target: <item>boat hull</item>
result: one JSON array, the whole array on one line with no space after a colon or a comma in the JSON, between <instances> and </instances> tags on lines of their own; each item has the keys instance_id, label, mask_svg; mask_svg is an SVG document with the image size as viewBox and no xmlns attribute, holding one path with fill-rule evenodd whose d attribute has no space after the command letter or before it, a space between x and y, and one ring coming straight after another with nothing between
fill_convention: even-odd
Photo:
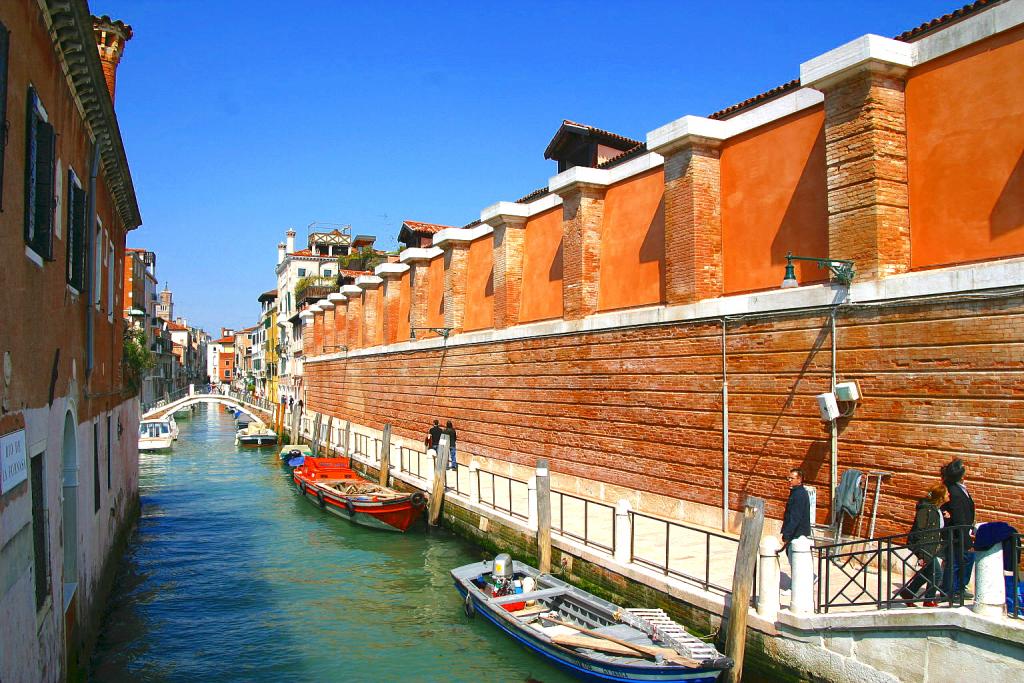
<instances>
[{"instance_id":1,"label":"boat hull","mask_svg":"<svg viewBox=\"0 0 1024 683\"><path fill-rule=\"evenodd\" d=\"M243 436L238 438L238 445L245 447L259 447L272 446L276 445L278 440L276 435L258 435L254 436Z\"/></svg>"},{"instance_id":2,"label":"boat hull","mask_svg":"<svg viewBox=\"0 0 1024 683\"><path fill-rule=\"evenodd\" d=\"M354 523L373 528L391 531L404 532L422 515L423 501L416 502L423 496L413 494L379 500L372 494L346 495L324 484L335 482L365 482L353 471L339 461L332 459L320 459L306 457L302 466L293 469L292 478L300 494L323 510Z\"/></svg>"},{"instance_id":3,"label":"boat hull","mask_svg":"<svg viewBox=\"0 0 1024 683\"><path fill-rule=\"evenodd\" d=\"M525 627L506 610L513 605L499 606L491 603L483 593L467 577L457 575L458 569L452 571L455 587L466 605L467 614L479 615L529 649L544 657L557 666L584 680L607 682L711 683L717 680L726 667L718 666L707 666L695 668L669 664L655 665L632 665L628 663L611 662L606 658L594 657L582 652L558 645L531 628Z\"/></svg>"}]
</instances>

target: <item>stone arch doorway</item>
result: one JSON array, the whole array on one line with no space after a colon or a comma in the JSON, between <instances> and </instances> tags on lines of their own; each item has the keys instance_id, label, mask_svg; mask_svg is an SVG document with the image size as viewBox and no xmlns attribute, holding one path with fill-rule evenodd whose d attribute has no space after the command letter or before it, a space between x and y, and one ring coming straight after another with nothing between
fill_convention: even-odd
<instances>
[{"instance_id":1,"label":"stone arch doorway","mask_svg":"<svg viewBox=\"0 0 1024 683\"><path fill-rule=\"evenodd\" d=\"M78 574L77 514L78 504L78 471L77 438L74 414L69 410L65 415L62 445L62 464L63 468L62 485L62 514L64 611L68 608L77 586Z\"/></svg>"}]
</instances>

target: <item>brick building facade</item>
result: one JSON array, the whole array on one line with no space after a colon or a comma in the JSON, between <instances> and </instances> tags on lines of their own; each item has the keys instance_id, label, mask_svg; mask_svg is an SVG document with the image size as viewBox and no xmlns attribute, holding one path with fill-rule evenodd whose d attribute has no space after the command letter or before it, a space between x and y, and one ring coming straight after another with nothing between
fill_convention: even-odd
<instances>
[{"instance_id":1,"label":"brick building facade","mask_svg":"<svg viewBox=\"0 0 1024 683\"><path fill-rule=\"evenodd\" d=\"M141 219L113 107L114 68L132 29L117 20L91 17L85 1L55 2L17 1L0 3L0 115L9 130L0 147L0 291L0 353L4 372L0 381L0 437L3 454L3 484L0 499L0 621L4 628L0 679L58 681L76 675L96 631L121 540L138 510L137 399L126 385L122 357L125 236Z\"/></svg>"},{"instance_id":2,"label":"brick building facade","mask_svg":"<svg viewBox=\"0 0 1024 683\"><path fill-rule=\"evenodd\" d=\"M304 311L306 408L375 429L390 421L396 434L416 438L434 418L454 420L463 456L531 467L540 456L595 497L616 501L604 488L627 492L637 509L658 509L701 524L733 526L745 495L766 497L769 518L782 518L789 467L800 466L818 491L818 521L828 520L830 490L846 468L892 472L881 489L877 533L902 533L912 521L915 503L952 457L965 458L980 521L1000 519L1024 529L1024 398L1019 387L1024 358L1024 90L1024 2L983 2L892 39L867 35L800 65L801 78L708 117L685 116L648 134L645 142L587 166L572 160L547 186L517 202L497 202L464 228L443 228L425 236L405 227L407 250L370 279L342 288L340 300ZM850 414L830 424L820 419L815 397L841 380L858 380L864 397ZM848 288L808 261L793 264L802 287L780 290L788 254L854 261L856 276ZM574 123L558 133L580 138L566 149L592 149L608 132ZM347 352L325 351L325 329Z\"/></svg>"}]
</instances>

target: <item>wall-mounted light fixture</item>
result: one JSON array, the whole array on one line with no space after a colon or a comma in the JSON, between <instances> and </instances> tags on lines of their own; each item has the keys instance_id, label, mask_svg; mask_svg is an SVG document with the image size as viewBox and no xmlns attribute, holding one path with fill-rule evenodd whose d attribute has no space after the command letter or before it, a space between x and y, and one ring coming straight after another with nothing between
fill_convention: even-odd
<instances>
[{"instance_id":1,"label":"wall-mounted light fixture","mask_svg":"<svg viewBox=\"0 0 1024 683\"><path fill-rule=\"evenodd\" d=\"M782 281L781 288L792 288L800 286L795 274L793 263L794 260L813 262L817 264L819 269L827 268L832 274L836 283L849 287L855 275L854 268L854 262L850 260L831 259L799 256L794 255L789 251L786 256L787 262L783 283Z\"/></svg>"},{"instance_id":2,"label":"wall-mounted light fixture","mask_svg":"<svg viewBox=\"0 0 1024 683\"><path fill-rule=\"evenodd\" d=\"M422 330L432 331L443 337L446 341L452 329L453 328L441 327L410 327L410 339L416 339L415 331Z\"/></svg>"}]
</instances>

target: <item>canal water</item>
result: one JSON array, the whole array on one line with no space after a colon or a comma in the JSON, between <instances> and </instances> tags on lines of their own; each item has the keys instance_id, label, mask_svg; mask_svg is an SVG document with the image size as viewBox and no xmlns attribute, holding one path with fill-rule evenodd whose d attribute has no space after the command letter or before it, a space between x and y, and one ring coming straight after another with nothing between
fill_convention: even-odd
<instances>
[{"instance_id":1,"label":"canal water","mask_svg":"<svg viewBox=\"0 0 1024 683\"><path fill-rule=\"evenodd\" d=\"M123 559L91 666L90 680L99 682L256 681L461 681L487 683L513 681L559 683L573 679L515 643L483 619L468 620L448 573L451 568L481 559L481 551L445 531L427 533L420 522L403 535L359 527L321 511L299 496L272 449L243 450L233 445L233 419L220 408L210 406L179 422L181 432L172 452L140 456L141 518Z\"/></svg>"}]
</instances>

